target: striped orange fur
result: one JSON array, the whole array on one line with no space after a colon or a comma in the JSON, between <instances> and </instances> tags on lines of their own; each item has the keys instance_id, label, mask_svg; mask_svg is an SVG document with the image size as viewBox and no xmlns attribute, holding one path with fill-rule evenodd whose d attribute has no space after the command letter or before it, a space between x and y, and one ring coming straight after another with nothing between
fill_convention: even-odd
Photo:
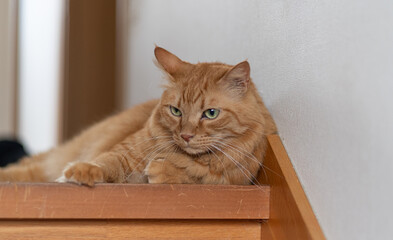
<instances>
[{"instance_id":1,"label":"striped orange fur","mask_svg":"<svg viewBox=\"0 0 393 240\"><path fill-rule=\"evenodd\" d=\"M84 131L73 139L47 152L21 160L16 164L0 169L0 181L74 182L91 186L99 182L166 183L233 184L249 184L253 182L262 164L265 151L266 140L265 136L276 132L276 127L250 77L250 67L247 61L232 66L221 63L201 63L193 64L185 62L162 48L156 47L155 52L157 64L166 74L168 81L161 98L144 103L119 114L108 118Z\"/></svg>"}]
</instances>

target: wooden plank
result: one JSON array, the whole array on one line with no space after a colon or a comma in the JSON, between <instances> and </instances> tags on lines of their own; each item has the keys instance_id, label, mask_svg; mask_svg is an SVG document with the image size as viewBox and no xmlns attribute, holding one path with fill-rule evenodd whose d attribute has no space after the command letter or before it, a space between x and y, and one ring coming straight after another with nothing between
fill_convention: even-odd
<instances>
[{"instance_id":1,"label":"wooden plank","mask_svg":"<svg viewBox=\"0 0 393 240\"><path fill-rule=\"evenodd\" d=\"M239 221L191 220L164 220L115 220L107 221L99 220L77 221L55 221L51 220L35 221L0 221L0 238L4 240L7 239L31 240L38 239L42 240L46 239L51 240L76 239L93 239L97 240L108 239L247 239L258 239L260 235L260 222L247 220Z\"/></svg>"},{"instance_id":2,"label":"wooden plank","mask_svg":"<svg viewBox=\"0 0 393 240\"><path fill-rule=\"evenodd\" d=\"M270 204L270 220L262 222L261 239L279 239L277 240L285 239L298 240L313 239L325 239L322 231L305 194L279 136L273 135L268 136L268 145L266 155L264 162L266 176L262 171L259 177L259 181L270 185L271 189Z\"/></svg>"},{"instance_id":3,"label":"wooden plank","mask_svg":"<svg viewBox=\"0 0 393 240\"><path fill-rule=\"evenodd\" d=\"M269 186L204 185L189 185L121 184L99 184L93 188L71 184L43 183L8 183L0 185L0 219L267 219L269 215Z\"/></svg>"}]
</instances>

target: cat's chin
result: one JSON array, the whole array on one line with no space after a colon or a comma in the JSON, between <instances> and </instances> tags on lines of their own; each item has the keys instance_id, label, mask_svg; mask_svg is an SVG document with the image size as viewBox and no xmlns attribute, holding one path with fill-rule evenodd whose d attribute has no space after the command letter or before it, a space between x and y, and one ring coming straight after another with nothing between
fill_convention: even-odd
<instances>
[{"instance_id":1,"label":"cat's chin","mask_svg":"<svg viewBox=\"0 0 393 240\"><path fill-rule=\"evenodd\" d=\"M187 146L189 147L183 147L182 150L188 154L191 155L195 155L202 154L206 152L206 150L202 149L197 149Z\"/></svg>"}]
</instances>

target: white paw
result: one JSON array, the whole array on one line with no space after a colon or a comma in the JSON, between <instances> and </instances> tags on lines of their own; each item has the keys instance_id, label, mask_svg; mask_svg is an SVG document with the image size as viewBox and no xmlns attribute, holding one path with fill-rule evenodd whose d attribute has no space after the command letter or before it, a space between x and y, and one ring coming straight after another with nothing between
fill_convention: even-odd
<instances>
[{"instance_id":1,"label":"white paw","mask_svg":"<svg viewBox=\"0 0 393 240\"><path fill-rule=\"evenodd\" d=\"M60 183L64 183L68 182L68 181L63 174L62 176L56 179L55 182Z\"/></svg>"},{"instance_id":2,"label":"white paw","mask_svg":"<svg viewBox=\"0 0 393 240\"><path fill-rule=\"evenodd\" d=\"M104 182L103 175L103 171L101 167L94 163L75 162L67 165L63 172L63 175L56 180L58 182L67 182L76 183L80 185L83 184L87 185L92 186L96 183L100 183Z\"/></svg>"}]
</instances>

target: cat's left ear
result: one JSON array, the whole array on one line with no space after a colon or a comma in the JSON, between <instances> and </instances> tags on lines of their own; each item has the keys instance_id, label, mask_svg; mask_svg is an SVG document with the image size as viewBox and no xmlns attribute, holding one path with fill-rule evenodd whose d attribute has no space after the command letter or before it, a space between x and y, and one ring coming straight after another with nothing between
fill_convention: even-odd
<instances>
[{"instance_id":1,"label":"cat's left ear","mask_svg":"<svg viewBox=\"0 0 393 240\"><path fill-rule=\"evenodd\" d=\"M243 96L247 91L251 80L250 77L250 66L247 60L242 62L236 65L227 73L226 72L225 76L218 82L223 85L225 89L226 90L231 93L238 96Z\"/></svg>"},{"instance_id":2,"label":"cat's left ear","mask_svg":"<svg viewBox=\"0 0 393 240\"><path fill-rule=\"evenodd\" d=\"M173 54L166 50L162 48L157 46L154 51L155 56L160 66L168 73L173 76L183 71L189 64L183 61L179 58Z\"/></svg>"}]
</instances>

